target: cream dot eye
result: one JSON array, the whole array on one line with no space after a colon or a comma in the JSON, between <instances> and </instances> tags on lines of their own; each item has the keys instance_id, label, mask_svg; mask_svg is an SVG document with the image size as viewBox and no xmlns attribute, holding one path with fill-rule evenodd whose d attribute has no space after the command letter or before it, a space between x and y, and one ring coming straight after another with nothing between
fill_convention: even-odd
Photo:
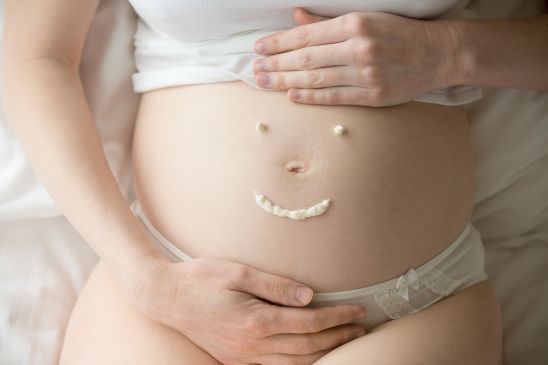
<instances>
[{"instance_id":1,"label":"cream dot eye","mask_svg":"<svg viewBox=\"0 0 548 365\"><path fill-rule=\"evenodd\" d=\"M336 135L342 135L346 132L346 128L342 125L340 124L336 126L335 125L334 130L333 130Z\"/></svg>"},{"instance_id":2,"label":"cream dot eye","mask_svg":"<svg viewBox=\"0 0 548 365\"><path fill-rule=\"evenodd\" d=\"M261 133L265 133L268 128L268 126L263 122L261 121L256 123L256 130Z\"/></svg>"}]
</instances>

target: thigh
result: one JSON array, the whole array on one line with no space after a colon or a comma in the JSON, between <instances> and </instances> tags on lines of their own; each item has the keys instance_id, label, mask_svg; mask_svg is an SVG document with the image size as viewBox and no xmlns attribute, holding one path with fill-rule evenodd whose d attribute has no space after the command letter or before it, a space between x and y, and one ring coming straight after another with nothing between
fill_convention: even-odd
<instances>
[{"instance_id":1,"label":"thigh","mask_svg":"<svg viewBox=\"0 0 548 365\"><path fill-rule=\"evenodd\" d=\"M502 328L499 308L491 284L487 281L482 281L415 314L396 320L386 322L370 330L368 334L338 347L314 363L314 365L366 364L386 365L391 364L449 364L489 365L502 364Z\"/></svg>"},{"instance_id":2,"label":"thigh","mask_svg":"<svg viewBox=\"0 0 548 365\"><path fill-rule=\"evenodd\" d=\"M190 341L186 336L170 328L153 321L128 304L105 266L100 262L94 269L77 302L70 319L65 338L60 361L61 365L68 364L72 365L85 364L148 364L158 364L221 365L213 357Z\"/></svg>"}]
</instances>

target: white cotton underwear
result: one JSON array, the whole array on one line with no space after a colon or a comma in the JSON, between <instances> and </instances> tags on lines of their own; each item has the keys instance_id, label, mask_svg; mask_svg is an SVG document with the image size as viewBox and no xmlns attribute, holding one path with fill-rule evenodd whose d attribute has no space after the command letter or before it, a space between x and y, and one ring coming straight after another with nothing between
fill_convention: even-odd
<instances>
[{"instance_id":1,"label":"white cotton underwear","mask_svg":"<svg viewBox=\"0 0 548 365\"><path fill-rule=\"evenodd\" d=\"M424 309L448 296L456 293L487 278L484 268L484 247L478 231L468 222L459 235L448 247L425 263L419 266L409 268L405 273L386 281L366 287L346 291L315 293L308 306L313 307L346 304L359 304L367 308L367 317L352 321L369 329L386 321L401 318ZM193 260L163 236L150 222L141 208L139 203L136 199L130 206L132 212L143 224L150 236L164 254L174 262Z\"/></svg>"}]
</instances>

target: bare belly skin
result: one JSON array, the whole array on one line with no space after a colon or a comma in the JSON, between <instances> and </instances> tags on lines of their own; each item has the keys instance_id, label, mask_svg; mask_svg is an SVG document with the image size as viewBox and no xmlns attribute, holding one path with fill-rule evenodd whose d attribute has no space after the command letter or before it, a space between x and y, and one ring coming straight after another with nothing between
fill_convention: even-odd
<instances>
[{"instance_id":1,"label":"bare belly skin","mask_svg":"<svg viewBox=\"0 0 548 365\"><path fill-rule=\"evenodd\" d=\"M134 188L146 214L159 231L191 257L213 256L232 260L272 273L289 277L308 285L317 292L349 290L391 279L423 263L444 249L459 235L472 214L474 183L473 156L468 119L462 107L452 107L416 102L390 107L336 106L307 105L292 103L283 91L258 90L240 81L223 83L179 86L151 91L142 96L133 142ZM324 214L302 220L295 220L270 214L256 204L254 192L258 188L274 203L289 210L306 208L330 198L330 207ZM343 135L336 135L333 129L340 123L347 129ZM255 127L261 120L268 128L262 134Z\"/></svg>"}]
</instances>

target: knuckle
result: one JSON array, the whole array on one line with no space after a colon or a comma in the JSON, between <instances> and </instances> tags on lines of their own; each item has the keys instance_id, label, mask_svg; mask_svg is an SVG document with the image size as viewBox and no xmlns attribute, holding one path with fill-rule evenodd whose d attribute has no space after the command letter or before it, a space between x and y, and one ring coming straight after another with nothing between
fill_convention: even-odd
<instances>
[{"instance_id":1,"label":"knuckle","mask_svg":"<svg viewBox=\"0 0 548 365\"><path fill-rule=\"evenodd\" d=\"M336 90L333 90L328 92L327 99L330 104L340 104L342 100L342 94L340 91Z\"/></svg>"},{"instance_id":2,"label":"knuckle","mask_svg":"<svg viewBox=\"0 0 548 365\"><path fill-rule=\"evenodd\" d=\"M358 82L358 85L364 87L369 85L370 79L368 75L368 71L367 68L363 68L363 67L356 70L356 78Z\"/></svg>"},{"instance_id":3,"label":"knuckle","mask_svg":"<svg viewBox=\"0 0 548 365\"><path fill-rule=\"evenodd\" d=\"M375 65L371 65L371 66L366 67L363 69L364 75L370 82L374 82L379 80L381 75L381 70L379 66Z\"/></svg>"},{"instance_id":4,"label":"knuckle","mask_svg":"<svg viewBox=\"0 0 548 365\"><path fill-rule=\"evenodd\" d=\"M268 60L269 60L270 64L270 66L271 70L278 70L280 65L279 58L276 56L270 56Z\"/></svg>"},{"instance_id":5,"label":"knuckle","mask_svg":"<svg viewBox=\"0 0 548 365\"><path fill-rule=\"evenodd\" d=\"M372 89L371 89L369 94L370 104L373 106L382 106L387 94L387 92L385 88L377 87Z\"/></svg>"},{"instance_id":6,"label":"knuckle","mask_svg":"<svg viewBox=\"0 0 548 365\"><path fill-rule=\"evenodd\" d=\"M286 78L285 78L284 74L280 72L275 75L272 75L272 83L276 88L283 89L287 88Z\"/></svg>"},{"instance_id":7,"label":"knuckle","mask_svg":"<svg viewBox=\"0 0 548 365\"><path fill-rule=\"evenodd\" d=\"M316 91L309 91L305 89L301 89L303 90L300 90L300 97L299 101L301 102L310 103L315 103L317 98Z\"/></svg>"},{"instance_id":8,"label":"knuckle","mask_svg":"<svg viewBox=\"0 0 548 365\"><path fill-rule=\"evenodd\" d=\"M351 12L340 18L344 24L342 24L346 32L350 34L363 34L365 27L365 18L363 14L359 12Z\"/></svg>"},{"instance_id":9,"label":"knuckle","mask_svg":"<svg viewBox=\"0 0 548 365\"><path fill-rule=\"evenodd\" d=\"M306 28L302 27L296 29L295 36L298 48L302 48L308 46L310 43L310 34L309 32Z\"/></svg>"},{"instance_id":10,"label":"knuckle","mask_svg":"<svg viewBox=\"0 0 548 365\"><path fill-rule=\"evenodd\" d=\"M253 336L261 337L266 331L266 322L263 318L256 316L252 316L246 320L242 324L242 329L244 333L249 334Z\"/></svg>"},{"instance_id":11,"label":"knuckle","mask_svg":"<svg viewBox=\"0 0 548 365\"><path fill-rule=\"evenodd\" d=\"M325 78L322 72L321 72L317 70L312 70L305 73L306 84L310 87L319 86L323 85Z\"/></svg>"},{"instance_id":12,"label":"knuckle","mask_svg":"<svg viewBox=\"0 0 548 365\"><path fill-rule=\"evenodd\" d=\"M309 317L303 321L303 328L306 333L314 333L319 331L320 330L318 321L317 320L315 317Z\"/></svg>"},{"instance_id":13,"label":"knuckle","mask_svg":"<svg viewBox=\"0 0 548 365\"><path fill-rule=\"evenodd\" d=\"M302 52L298 55L297 59L297 63L300 68L308 68L312 67L312 55L308 52Z\"/></svg>"},{"instance_id":14,"label":"knuckle","mask_svg":"<svg viewBox=\"0 0 548 365\"><path fill-rule=\"evenodd\" d=\"M270 48L273 50L278 50L279 48L280 42L279 37L275 36L270 39L271 45L270 43Z\"/></svg>"},{"instance_id":15,"label":"knuckle","mask_svg":"<svg viewBox=\"0 0 548 365\"><path fill-rule=\"evenodd\" d=\"M368 63L371 58L370 49L370 42L363 38L356 38L352 44L352 50L354 58L354 62L359 65L364 65Z\"/></svg>"},{"instance_id":16,"label":"knuckle","mask_svg":"<svg viewBox=\"0 0 548 365\"><path fill-rule=\"evenodd\" d=\"M242 265L237 265L234 269L233 276L233 280L236 282L243 282L249 279L250 274L249 270L246 266Z\"/></svg>"}]
</instances>

